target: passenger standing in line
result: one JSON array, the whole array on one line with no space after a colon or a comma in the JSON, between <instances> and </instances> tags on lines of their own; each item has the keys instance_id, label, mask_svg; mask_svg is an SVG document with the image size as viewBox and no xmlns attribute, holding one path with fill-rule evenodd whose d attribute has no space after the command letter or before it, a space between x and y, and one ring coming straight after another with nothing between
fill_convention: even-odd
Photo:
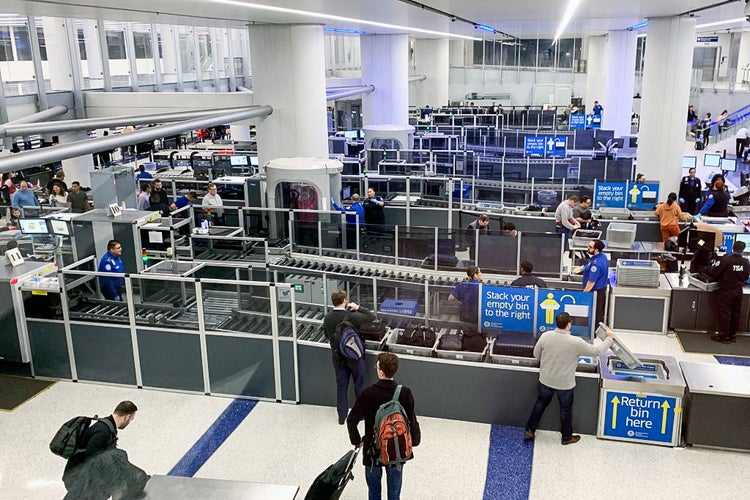
<instances>
[{"instance_id":1,"label":"passenger standing in line","mask_svg":"<svg viewBox=\"0 0 750 500\"><path fill-rule=\"evenodd\" d=\"M565 235L564 236L566 244L573 230L580 228L580 223L575 219L573 209L580 201L580 198L576 195L571 195L567 200L559 204L555 212L555 229L557 233Z\"/></svg>"},{"instance_id":2,"label":"passenger standing in line","mask_svg":"<svg viewBox=\"0 0 750 500\"><path fill-rule=\"evenodd\" d=\"M655 210L655 214L659 218L662 240L666 243L669 238L674 236L678 236L680 231L679 226L679 221L685 221L689 220L693 217L688 214L683 214L677 201L677 194L673 192L668 195L667 201L658 205Z\"/></svg>"},{"instance_id":3,"label":"passenger standing in line","mask_svg":"<svg viewBox=\"0 0 750 500\"><path fill-rule=\"evenodd\" d=\"M613 343L613 331L607 328L607 340L594 345L587 343L583 338L573 336L569 333L573 323L569 312L558 313L555 319L557 329L543 332L533 349L534 357L540 360L540 366L537 398L525 427L524 441L534 440L537 428L546 408L556 393L560 407L561 433L561 445L575 444L581 439L580 435L573 434L573 425L572 410L574 401L575 373L579 356L598 356L605 352Z\"/></svg>"},{"instance_id":4,"label":"passenger standing in line","mask_svg":"<svg viewBox=\"0 0 750 500\"><path fill-rule=\"evenodd\" d=\"M581 228L588 228L593 220L590 208L591 204L591 197L587 196L583 196L578 204L574 207L573 211L573 215L576 221L580 224Z\"/></svg>"},{"instance_id":5,"label":"passenger standing in line","mask_svg":"<svg viewBox=\"0 0 750 500\"><path fill-rule=\"evenodd\" d=\"M153 192L153 188L150 196L148 210L153 211L158 211L161 215L165 217L169 216L170 208L167 204L162 202L160 197L158 193Z\"/></svg>"},{"instance_id":6,"label":"passenger standing in line","mask_svg":"<svg viewBox=\"0 0 750 500\"><path fill-rule=\"evenodd\" d=\"M150 205L151 191L151 184L147 183L143 183L141 190L137 197L136 204L137 210L144 211L148 210Z\"/></svg>"},{"instance_id":7,"label":"passenger standing in line","mask_svg":"<svg viewBox=\"0 0 750 500\"><path fill-rule=\"evenodd\" d=\"M216 225L224 225L223 201L218 192L217 184L211 183L207 187L207 193L202 200L202 207L204 211L210 210Z\"/></svg>"},{"instance_id":8,"label":"passenger standing in line","mask_svg":"<svg viewBox=\"0 0 750 500\"><path fill-rule=\"evenodd\" d=\"M695 131L698 119L698 116L695 110L693 105L689 105L687 113L687 129L686 138L691 139L695 135Z\"/></svg>"},{"instance_id":9,"label":"passenger standing in line","mask_svg":"<svg viewBox=\"0 0 750 500\"><path fill-rule=\"evenodd\" d=\"M125 273L124 265L121 259L122 250L122 246L120 242L116 240L109 240L107 247L107 251L102 258L99 264L98 271L109 273ZM125 291L125 280L123 277L99 276L100 289L106 300L123 301L123 295Z\"/></svg>"},{"instance_id":10,"label":"passenger standing in line","mask_svg":"<svg viewBox=\"0 0 750 500\"><path fill-rule=\"evenodd\" d=\"M335 373L337 389L337 401L338 423L342 426L346 420L348 409L348 395L349 379L352 378L354 382L355 395L359 396L365 388L366 378L366 366L364 357L356 361L346 358L339 352L338 345L335 345L334 336L339 325L343 321L350 321L355 328L377 319L375 314L353 302L349 302L345 291L338 289L331 294L331 300L333 308L325 317L323 323L324 332L331 346L332 354L332 360Z\"/></svg>"},{"instance_id":11,"label":"passenger standing in line","mask_svg":"<svg viewBox=\"0 0 750 500\"><path fill-rule=\"evenodd\" d=\"M449 296L448 302L460 302L460 321L467 324L470 330L478 328L479 318L478 310L479 306L479 288L482 276L480 268L476 266L469 266L466 272L467 276L466 280L457 284Z\"/></svg>"},{"instance_id":12,"label":"passenger standing in line","mask_svg":"<svg viewBox=\"0 0 750 500\"><path fill-rule=\"evenodd\" d=\"M66 192L68 191L68 187L64 181L65 177L65 174L63 170L59 170L59 171L55 173L54 177L49 181L45 187L45 194L49 196L52 194L52 189L55 184L61 186L62 190Z\"/></svg>"},{"instance_id":13,"label":"passenger standing in line","mask_svg":"<svg viewBox=\"0 0 750 500\"><path fill-rule=\"evenodd\" d=\"M82 433L77 442L80 450L68 460L63 475L63 481L68 492L63 500L103 500L112 496L118 499L129 499L142 498L144 488L150 477L141 469L129 463L126 452L117 448L117 431L124 429L132 422L138 409L132 401L121 401L111 415L95 422Z\"/></svg>"},{"instance_id":14,"label":"passenger standing in line","mask_svg":"<svg viewBox=\"0 0 750 500\"><path fill-rule=\"evenodd\" d=\"M724 182L720 177L713 183L713 187L706 199L700 211L700 215L705 215L713 217L729 217L729 212L728 206L730 199L730 195L726 192Z\"/></svg>"},{"instance_id":15,"label":"passenger standing in line","mask_svg":"<svg viewBox=\"0 0 750 500\"><path fill-rule=\"evenodd\" d=\"M645 174L639 173L636 176L636 183L641 184L645 184L646 180L646 178Z\"/></svg>"},{"instance_id":16,"label":"passenger standing in line","mask_svg":"<svg viewBox=\"0 0 750 500\"><path fill-rule=\"evenodd\" d=\"M679 200L682 210L693 215L697 213L697 209L700 203L702 195L702 189L701 180L696 177L696 168L689 168L689 174L681 179L679 191Z\"/></svg>"},{"instance_id":17,"label":"passenger standing in line","mask_svg":"<svg viewBox=\"0 0 750 500\"><path fill-rule=\"evenodd\" d=\"M164 203L168 208L170 204L169 197L166 190L163 186L161 179L154 179L152 186L152 194L157 195L159 199L159 203Z\"/></svg>"},{"instance_id":18,"label":"passenger standing in line","mask_svg":"<svg viewBox=\"0 0 750 500\"><path fill-rule=\"evenodd\" d=\"M715 341L725 343L735 343L737 331L745 328L740 328L740 319L742 307L743 288L750 275L750 262L743 256L746 246L743 241L736 241L733 245L731 253L722 257L717 265L709 269L707 273L719 283L719 289L715 291L718 326L718 333L710 338Z\"/></svg>"},{"instance_id":19,"label":"passenger standing in line","mask_svg":"<svg viewBox=\"0 0 750 500\"><path fill-rule=\"evenodd\" d=\"M585 292L595 292L596 313L595 326L604 321L604 317L606 301L606 293L608 281L608 260L606 256L603 252L604 248L604 243L600 240L596 239L589 242L587 250L591 257L589 261L583 269L583 283Z\"/></svg>"},{"instance_id":20,"label":"passenger standing in line","mask_svg":"<svg viewBox=\"0 0 750 500\"><path fill-rule=\"evenodd\" d=\"M11 204L12 207L18 208L23 212L23 207L39 207L40 205L38 200L33 190L29 188L28 182L25 179L19 182L19 189L12 195Z\"/></svg>"},{"instance_id":21,"label":"passenger standing in line","mask_svg":"<svg viewBox=\"0 0 750 500\"><path fill-rule=\"evenodd\" d=\"M735 135L736 143L736 157L738 158L742 157L743 151L748 145L750 134L747 128L743 127L738 130ZM745 161L743 158L743 162Z\"/></svg>"},{"instance_id":22,"label":"passenger standing in line","mask_svg":"<svg viewBox=\"0 0 750 500\"><path fill-rule=\"evenodd\" d=\"M381 464L373 443L377 439L375 435L376 415L381 405L393 399L397 390L400 386L398 400L407 416L412 446L417 447L421 441L421 430L416 416L414 398L412 392L408 387L399 385L394 380L394 376L398 369L398 357L392 353L379 353L376 365L378 380L375 384L365 389L357 399L346 421L351 444L363 448L363 464L365 468L365 478L368 486L369 500L380 500L382 496L382 476L384 467L386 472L387 500L400 500L403 476L403 463L385 466ZM357 426L363 419L365 423L364 439L362 438ZM411 460L413 455L404 459Z\"/></svg>"},{"instance_id":23,"label":"passenger standing in line","mask_svg":"<svg viewBox=\"0 0 750 500\"><path fill-rule=\"evenodd\" d=\"M711 118L711 114L710 112L706 114L704 119L700 121L699 130L702 135L702 139L704 150L709 144L709 138L710 136L712 119Z\"/></svg>"},{"instance_id":24,"label":"passenger standing in line","mask_svg":"<svg viewBox=\"0 0 750 500\"><path fill-rule=\"evenodd\" d=\"M467 229L466 238L469 250L469 259L474 260L475 258L476 239L477 231L480 236L489 234L489 227L490 219L488 214L481 214L480 216L468 225Z\"/></svg>"},{"instance_id":25,"label":"passenger standing in line","mask_svg":"<svg viewBox=\"0 0 750 500\"><path fill-rule=\"evenodd\" d=\"M533 274L533 264L529 261L524 260L520 264L520 277L511 282L511 286L534 287L547 288L546 282L541 278Z\"/></svg>"},{"instance_id":26,"label":"passenger standing in line","mask_svg":"<svg viewBox=\"0 0 750 500\"><path fill-rule=\"evenodd\" d=\"M80 182L74 180L71 185L71 190L68 194L67 201L67 206L72 213L83 213L88 211L89 209L88 199L86 193L81 190Z\"/></svg>"},{"instance_id":27,"label":"passenger standing in line","mask_svg":"<svg viewBox=\"0 0 750 500\"><path fill-rule=\"evenodd\" d=\"M137 170L138 172L135 177L136 185L138 188L143 184L140 182L145 180L149 181L153 179L153 175L145 170L145 165L140 165Z\"/></svg>"},{"instance_id":28,"label":"passenger standing in line","mask_svg":"<svg viewBox=\"0 0 750 500\"><path fill-rule=\"evenodd\" d=\"M721 133L724 129L728 128L729 125L727 121L728 114L728 110L726 109L722 111L722 112L717 118L716 123L717 121L717 127L718 133Z\"/></svg>"},{"instance_id":29,"label":"passenger standing in line","mask_svg":"<svg viewBox=\"0 0 750 500\"><path fill-rule=\"evenodd\" d=\"M368 196L363 204L365 215L365 221L368 231L371 229L376 232L383 232L385 223L384 204L385 204L383 198L377 195L371 186L368 190Z\"/></svg>"},{"instance_id":30,"label":"passenger standing in line","mask_svg":"<svg viewBox=\"0 0 750 500\"><path fill-rule=\"evenodd\" d=\"M60 184L54 184L52 187L52 191L49 196L49 202L51 207L67 208L67 199L68 197L67 193Z\"/></svg>"}]
</instances>

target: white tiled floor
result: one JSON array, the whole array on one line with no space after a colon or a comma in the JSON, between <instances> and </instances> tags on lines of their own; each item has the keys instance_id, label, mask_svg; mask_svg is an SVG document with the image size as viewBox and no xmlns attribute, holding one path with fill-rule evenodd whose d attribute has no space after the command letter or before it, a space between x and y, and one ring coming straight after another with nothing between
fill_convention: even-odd
<instances>
[{"instance_id":1,"label":"white tiled floor","mask_svg":"<svg viewBox=\"0 0 750 500\"><path fill-rule=\"evenodd\" d=\"M132 462L153 474L166 474L230 403L230 399L60 381L14 411L0 413L0 434L4 441L0 457L0 497L7 500L63 498L64 489L60 478L65 462L48 451L48 441L62 422L76 414L107 413L119 400L132 399L141 409L130 427L120 432L119 446L128 451ZM559 446L559 433L540 431L535 443L530 498L582 499L679 498L686 499L747 498L750 454L700 449L677 449L602 440L586 435L576 446ZM260 402L195 476L199 477L299 485L301 498L320 470L341 456L349 446L345 428L336 424L334 408ZM479 499L483 496L491 429L489 425L422 417L423 444L416 450L416 458L405 466L403 499ZM633 351L677 356L680 360L713 361L709 356L684 354L672 336L625 334L621 337ZM366 494L362 465L355 466L355 481L349 485L342 499L362 499Z\"/></svg>"}]
</instances>

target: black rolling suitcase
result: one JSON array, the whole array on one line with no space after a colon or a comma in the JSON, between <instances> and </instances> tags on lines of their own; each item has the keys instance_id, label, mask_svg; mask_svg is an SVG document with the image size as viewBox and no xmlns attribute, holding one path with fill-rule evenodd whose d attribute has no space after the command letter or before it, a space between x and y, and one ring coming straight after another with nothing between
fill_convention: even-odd
<instances>
[{"instance_id":1,"label":"black rolling suitcase","mask_svg":"<svg viewBox=\"0 0 750 500\"><path fill-rule=\"evenodd\" d=\"M696 138L694 149L700 151L704 149L704 147L703 140L701 135L698 135Z\"/></svg>"},{"instance_id":2,"label":"black rolling suitcase","mask_svg":"<svg viewBox=\"0 0 750 500\"><path fill-rule=\"evenodd\" d=\"M326 469L316 478L305 496L305 500L338 500L343 492L349 481L355 479L351 472L356 460L359 451L359 447L349 451L337 461Z\"/></svg>"}]
</instances>

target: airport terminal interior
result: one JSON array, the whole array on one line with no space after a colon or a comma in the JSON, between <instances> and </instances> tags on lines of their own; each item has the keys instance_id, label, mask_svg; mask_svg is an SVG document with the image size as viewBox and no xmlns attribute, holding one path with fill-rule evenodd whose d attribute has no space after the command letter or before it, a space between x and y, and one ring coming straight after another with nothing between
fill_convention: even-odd
<instances>
[{"instance_id":1,"label":"airport terminal interior","mask_svg":"<svg viewBox=\"0 0 750 500\"><path fill-rule=\"evenodd\" d=\"M329 477L343 499L369 498L362 457L346 462L353 445L337 411L337 385L332 359L347 347L366 368L366 386L378 381L378 354L392 352L400 359L395 379L413 393L422 441L403 467L403 499L746 498L750 463L750 39L750 1L682 0L595 5L589 0L507 2L382 0L376 9L364 2L137 0L126 6L112 0L7 0L0 8L0 432L0 497L15 500L98 498L297 500L340 497L316 495L321 477ZM571 358L574 432L581 441L562 439L560 403L551 402L534 435L527 424L540 384L539 338L552 338L560 312L570 317L569 334L597 347L611 335L611 348ZM140 471L118 461L106 473L80 472L110 459L107 453L87 457L62 481L67 460L50 448L62 424L77 416L108 416L122 400L139 408L118 430L115 444ZM329 340L323 325L337 290L372 316L347 346ZM130 473L141 481L125 493L121 481ZM341 466L338 474L321 475L332 463ZM347 405L356 401L352 382Z\"/></svg>"}]
</instances>

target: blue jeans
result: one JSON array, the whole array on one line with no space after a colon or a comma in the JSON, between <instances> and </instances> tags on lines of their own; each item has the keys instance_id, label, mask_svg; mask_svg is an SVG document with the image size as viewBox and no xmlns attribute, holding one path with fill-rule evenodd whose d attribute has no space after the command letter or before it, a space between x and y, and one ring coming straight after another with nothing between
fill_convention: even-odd
<instances>
[{"instance_id":1,"label":"blue jeans","mask_svg":"<svg viewBox=\"0 0 750 500\"><path fill-rule=\"evenodd\" d=\"M389 466L365 466L365 478L368 486L369 494L369 500L381 500L382 486L381 481L384 467L386 471L387 495L387 500L399 500L402 484L403 464Z\"/></svg>"},{"instance_id":2,"label":"blue jeans","mask_svg":"<svg viewBox=\"0 0 750 500\"><path fill-rule=\"evenodd\" d=\"M566 441L571 439L573 433L572 424L572 408L574 400L574 389L564 390L558 390L548 387L540 382L538 384L538 397L526 425L526 430L534 434L546 408L551 401L556 392L560 408L560 413L562 441Z\"/></svg>"},{"instance_id":3,"label":"blue jeans","mask_svg":"<svg viewBox=\"0 0 750 500\"><path fill-rule=\"evenodd\" d=\"M337 389L337 411L340 424L346 419L348 412L348 391L350 377L354 382L355 396L358 396L365 389L366 377L366 370L365 357L357 361L349 360L340 360L334 357L333 362L335 372Z\"/></svg>"},{"instance_id":4,"label":"blue jeans","mask_svg":"<svg viewBox=\"0 0 750 500\"><path fill-rule=\"evenodd\" d=\"M569 229L564 226L556 226L554 231L558 234L563 234L564 236L564 250L567 251L568 247L568 243L567 243L570 237L571 233Z\"/></svg>"}]
</instances>

